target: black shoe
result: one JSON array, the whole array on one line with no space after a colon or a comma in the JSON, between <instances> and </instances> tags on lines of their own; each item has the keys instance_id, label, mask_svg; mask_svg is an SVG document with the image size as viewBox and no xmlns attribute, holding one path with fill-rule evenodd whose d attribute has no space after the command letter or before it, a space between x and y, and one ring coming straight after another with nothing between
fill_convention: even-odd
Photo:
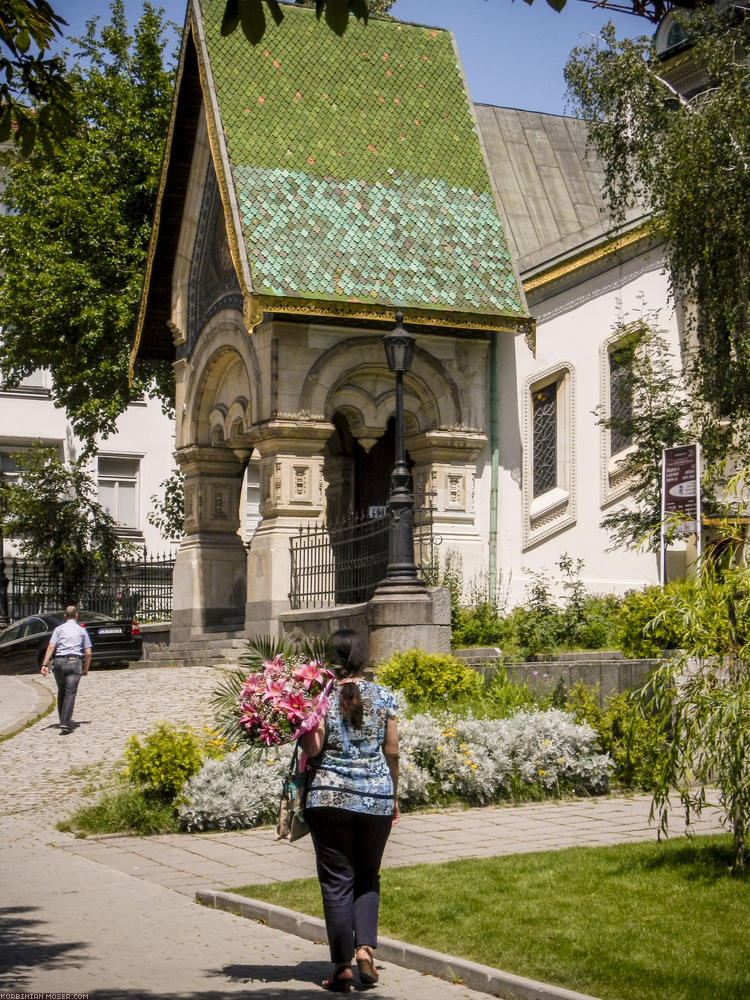
<instances>
[{"instance_id":1,"label":"black shoe","mask_svg":"<svg viewBox=\"0 0 750 1000\"><path fill-rule=\"evenodd\" d=\"M67 726L61 726L60 729L60 734L63 735L68 735L71 731L71 727Z\"/></svg>"}]
</instances>

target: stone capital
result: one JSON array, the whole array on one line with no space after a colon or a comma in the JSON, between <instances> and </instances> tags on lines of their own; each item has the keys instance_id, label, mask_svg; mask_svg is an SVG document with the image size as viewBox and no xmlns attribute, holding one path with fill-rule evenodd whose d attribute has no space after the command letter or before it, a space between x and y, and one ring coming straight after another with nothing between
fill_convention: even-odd
<instances>
[{"instance_id":1,"label":"stone capital","mask_svg":"<svg viewBox=\"0 0 750 1000\"><path fill-rule=\"evenodd\" d=\"M334 425L324 420L286 419L273 419L254 425L249 431L248 438L263 458L279 454L292 455L318 455L326 442L334 432Z\"/></svg>"},{"instance_id":2,"label":"stone capital","mask_svg":"<svg viewBox=\"0 0 750 1000\"><path fill-rule=\"evenodd\" d=\"M244 470L242 459L229 447L191 445L187 447L178 448L175 453L175 458L181 470L186 477L201 475L225 477L236 477L241 476Z\"/></svg>"},{"instance_id":3,"label":"stone capital","mask_svg":"<svg viewBox=\"0 0 750 1000\"><path fill-rule=\"evenodd\" d=\"M451 463L466 464L473 463L487 442L487 435L480 430L458 428L447 430L430 430L420 434L409 436L406 443L411 458L417 465L428 465L434 463Z\"/></svg>"}]
</instances>

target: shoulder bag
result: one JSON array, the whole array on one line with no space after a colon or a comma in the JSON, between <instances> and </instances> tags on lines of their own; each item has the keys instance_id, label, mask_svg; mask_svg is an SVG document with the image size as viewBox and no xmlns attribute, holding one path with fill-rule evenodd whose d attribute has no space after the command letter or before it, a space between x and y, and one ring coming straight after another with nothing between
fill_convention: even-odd
<instances>
[{"instance_id":1,"label":"shoulder bag","mask_svg":"<svg viewBox=\"0 0 750 1000\"><path fill-rule=\"evenodd\" d=\"M299 767L299 742L296 742L289 769L283 780L281 797L279 807L275 839L282 839L293 842L309 833L309 827L304 818L304 813L310 768L306 759L304 770Z\"/></svg>"}]
</instances>

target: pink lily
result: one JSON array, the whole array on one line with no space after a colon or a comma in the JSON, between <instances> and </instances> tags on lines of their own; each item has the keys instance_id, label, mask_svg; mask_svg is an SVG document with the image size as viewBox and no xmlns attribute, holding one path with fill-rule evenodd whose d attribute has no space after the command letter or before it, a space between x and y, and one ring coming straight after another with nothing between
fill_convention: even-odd
<instances>
[{"instance_id":1,"label":"pink lily","mask_svg":"<svg viewBox=\"0 0 750 1000\"><path fill-rule=\"evenodd\" d=\"M302 681L305 689L309 690L314 682L322 682L325 676L318 661L312 661L309 663L300 664L293 672L293 677L297 680Z\"/></svg>"}]
</instances>

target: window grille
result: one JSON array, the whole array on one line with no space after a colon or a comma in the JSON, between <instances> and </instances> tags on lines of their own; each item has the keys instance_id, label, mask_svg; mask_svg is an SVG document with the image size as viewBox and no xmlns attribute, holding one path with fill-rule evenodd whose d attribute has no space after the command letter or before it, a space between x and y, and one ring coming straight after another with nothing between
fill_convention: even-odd
<instances>
[{"instance_id":1,"label":"window grille","mask_svg":"<svg viewBox=\"0 0 750 1000\"><path fill-rule=\"evenodd\" d=\"M632 365L632 351L625 348L609 351L610 403L610 419L616 423L610 428L610 453L614 454L629 447L634 442L631 424L633 412L632 383L631 379Z\"/></svg>"},{"instance_id":2,"label":"window grille","mask_svg":"<svg viewBox=\"0 0 750 1000\"><path fill-rule=\"evenodd\" d=\"M554 382L546 386L532 391L533 407L533 496L535 497L557 486L557 399L558 383Z\"/></svg>"}]
</instances>

